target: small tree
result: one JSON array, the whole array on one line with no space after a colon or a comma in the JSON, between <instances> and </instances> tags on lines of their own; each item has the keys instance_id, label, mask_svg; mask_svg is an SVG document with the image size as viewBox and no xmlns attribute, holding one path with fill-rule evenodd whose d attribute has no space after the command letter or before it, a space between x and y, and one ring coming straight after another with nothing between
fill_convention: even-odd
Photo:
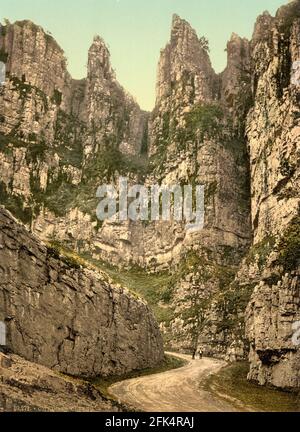
<instances>
[{"instance_id":1,"label":"small tree","mask_svg":"<svg viewBox=\"0 0 300 432\"><path fill-rule=\"evenodd\" d=\"M206 134L210 138L218 137L222 130L222 120L224 116L223 110L220 106L212 104L199 104L194 106L192 110L186 116L186 126L188 130L192 134L199 137L202 142Z\"/></svg>"},{"instance_id":2,"label":"small tree","mask_svg":"<svg viewBox=\"0 0 300 432\"><path fill-rule=\"evenodd\" d=\"M206 52L210 52L209 43L208 39L206 37L202 36L199 40L202 50L203 48Z\"/></svg>"}]
</instances>

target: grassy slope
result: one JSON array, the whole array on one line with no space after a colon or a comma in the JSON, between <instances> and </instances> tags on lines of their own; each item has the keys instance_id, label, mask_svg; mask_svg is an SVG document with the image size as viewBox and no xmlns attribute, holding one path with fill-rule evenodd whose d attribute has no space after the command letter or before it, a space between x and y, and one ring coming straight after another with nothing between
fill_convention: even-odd
<instances>
[{"instance_id":1,"label":"grassy slope","mask_svg":"<svg viewBox=\"0 0 300 432\"><path fill-rule=\"evenodd\" d=\"M112 267L108 267L107 264L97 264L104 271L117 283L127 288L132 292L137 294L147 301L154 313L159 323L160 322L169 322L173 317L174 311L166 302L167 298L170 294L169 289L169 285L172 279L171 275L166 273L154 274L149 274L141 269L135 268L128 270L124 270L120 271L119 269Z\"/></svg>"},{"instance_id":2,"label":"grassy slope","mask_svg":"<svg viewBox=\"0 0 300 432\"><path fill-rule=\"evenodd\" d=\"M236 403L237 407L246 406L255 411L280 412L300 412L300 395L288 393L271 388L263 387L251 382L247 381L248 363L244 362L234 364L224 368L220 372L209 377L205 384L205 389L222 397Z\"/></svg>"}]
</instances>

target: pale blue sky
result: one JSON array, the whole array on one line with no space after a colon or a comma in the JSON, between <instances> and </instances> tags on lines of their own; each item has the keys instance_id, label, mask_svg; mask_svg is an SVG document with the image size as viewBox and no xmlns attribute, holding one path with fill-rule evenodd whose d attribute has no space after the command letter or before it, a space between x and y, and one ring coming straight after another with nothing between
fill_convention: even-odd
<instances>
[{"instance_id":1,"label":"pale blue sky","mask_svg":"<svg viewBox=\"0 0 300 432\"><path fill-rule=\"evenodd\" d=\"M110 49L113 68L116 70L118 80L137 100L144 109L150 110L154 107L156 72L160 49L165 46L169 39L172 14L176 13L190 22L197 31L199 36L204 35L210 40L212 63L217 72L223 71L226 63L226 55L224 51L227 41L233 32L245 37L251 37L256 17L266 9L274 15L277 8L286 2L282 0L0 0L0 19L7 18L11 21L29 19L49 30L64 50L68 59L69 70L74 78L81 78L86 76L87 53L94 35L98 34L103 37Z\"/></svg>"}]
</instances>

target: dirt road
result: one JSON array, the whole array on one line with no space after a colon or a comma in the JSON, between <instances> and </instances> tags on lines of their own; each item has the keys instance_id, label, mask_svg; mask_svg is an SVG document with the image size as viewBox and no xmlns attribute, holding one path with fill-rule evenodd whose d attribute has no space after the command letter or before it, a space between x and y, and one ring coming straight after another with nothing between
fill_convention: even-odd
<instances>
[{"instance_id":1,"label":"dirt road","mask_svg":"<svg viewBox=\"0 0 300 432\"><path fill-rule=\"evenodd\" d=\"M122 402L133 406L137 409L146 412L232 412L238 410L231 403L220 399L201 388L200 384L209 374L214 373L221 369L226 363L222 361L209 358L205 358L201 360L191 360L191 356L176 354L176 356L189 361L189 363L181 368L158 374L146 376L128 380L115 384L109 388L110 393Z\"/></svg>"}]
</instances>

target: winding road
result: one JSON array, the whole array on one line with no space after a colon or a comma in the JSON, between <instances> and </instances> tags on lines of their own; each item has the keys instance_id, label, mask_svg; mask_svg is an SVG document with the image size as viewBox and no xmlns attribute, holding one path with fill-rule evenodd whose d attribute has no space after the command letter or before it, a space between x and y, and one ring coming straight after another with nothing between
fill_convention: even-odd
<instances>
[{"instance_id":1,"label":"winding road","mask_svg":"<svg viewBox=\"0 0 300 432\"><path fill-rule=\"evenodd\" d=\"M147 412L226 412L243 411L243 409L237 409L233 404L222 399L201 388L201 383L212 373L217 372L227 364L223 361L208 358L204 358L200 360L191 360L190 356L180 354L166 353L188 361L188 364L180 368L157 374L126 380L115 384L109 388L109 392L119 401L131 406L140 411ZM245 407L244 411L249 411Z\"/></svg>"}]
</instances>

